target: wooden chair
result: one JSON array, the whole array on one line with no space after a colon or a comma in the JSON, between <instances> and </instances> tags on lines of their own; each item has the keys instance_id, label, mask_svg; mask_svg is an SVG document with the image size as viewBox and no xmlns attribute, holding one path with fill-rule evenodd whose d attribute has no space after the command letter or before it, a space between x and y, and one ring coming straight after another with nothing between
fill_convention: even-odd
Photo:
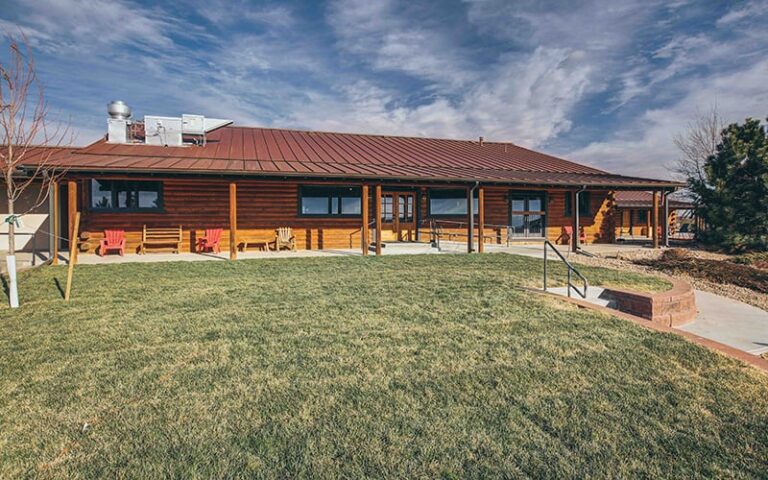
<instances>
[{"instance_id":1,"label":"wooden chair","mask_svg":"<svg viewBox=\"0 0 768 480\"><path fill-rule=\"evenodd\" d=\"M122 230L105 230L104 234L104 238L100 240L99 255L103 257L108 251L118 251L120 256L124 256L125 250L125 232Z\"/></svg>"},{"instance_id":2,"label":"wooden chair","mask_svg":"<svg viewBox=\"0 0 768 480\"><path fill-rule=\"evenodd\" d=\"M217 254L221 252L220 245L223 229L219 228L213 229L206 229L206 233L204 237L197 239L197 251L198 253L210 250Z\"/></svg>"},{"instance_id":3,"label":"wooden chair","mask_svg":"<svg viewBox=\"0 0 768 480\"><path fill-rule=\"evenodd\" d=\"M149 228L144 224L142 234L142 239L140 247L140 254L145 254L148 248L163 248L161 247L171 248L173 252L178 254L182 248L183 234L181 225L176 228Z\"/></svg>"},{"instance_id":4,"label":"wooden chair","mask_svg":"<svg viewBox=\"0 0 768 480\"><path fill-rule=\"evenodd\" d=\"M284 247L288 247L292 251L296 251L296 241L295 237L292 232L292 228L288 227L282 227L277 229L276 230L276 237L274 241L276 251L280 251Z\"/></svg>"}]
</instances>

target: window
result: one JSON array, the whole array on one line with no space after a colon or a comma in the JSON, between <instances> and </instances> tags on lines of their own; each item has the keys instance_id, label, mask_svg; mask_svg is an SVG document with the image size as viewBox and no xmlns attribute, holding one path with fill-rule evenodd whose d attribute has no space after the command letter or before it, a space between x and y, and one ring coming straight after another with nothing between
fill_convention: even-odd
<instances>
[{"instance_id":1,"label":"window","mask_svg":"<svg viewBox=\"0 0 768 480\"><path fill-rule=\"evenodd\" d=\"M644 224L648 223L648 210L637 210L637 214L638 222Z\"/></svg>"},{"instance_id":2,"label":"window","mask_svg":"<svg viewBox=\"0 0 768 480\"><path fill-rule=\"evenodd\" d=\"M90 211L111 211L115 212L128 211L162 211L162 182L154 181L110 180L100 180L92 179L90 185Z\"/></svg>"},{"instance_id":3,"label":"window","mask_svg":"<svg viewBox=\"0 0 768 480\"><path fill-rule=\"evenodd\" d=\"M358 187L336 187L314 186L304 186L300 188L300 200L299 205L300 211L300 215L307 216L360 216L362 211L361 204L361 189Z\"/></svg>"},{"instance_id":4,"label":"window","mask_svg":"<svg viewBox=\"0 0 768 480\"><path fill-rule=\"evenodd\" d=\"M467 191L462 189L453 189L449 190L443 189L432 189L429 193L429 214L432 216L454 216L467 215ZM475 190L473 201L473 211L477 216L478 204L477 190Z\"/></svg>"},{"instance_id":5,"label":"window","mask_svg":"<svg viewBox=\"0 0 768 480\"><path fill-rule=\"evenodd\" d=\"M509 198L510 206L510 220L508 234L511 237L543 237L545 232L545 219L546 215L545 206L545 201L546 195L542 194L523 192L510 192Z\"/></svg>"},{"instance_id":6,"label":"window","mask_svg":"<svg viewBox=\"0 0 768 480\"><path fill-rule=\"evenodd\" d=\"M579 217L586 217L591 216L590 201L591 200L589 192L580 192L579 195ZM571 192L566 192L565 197L565 216L572 216L572 196Z\"/></svg>"}]
</instances>

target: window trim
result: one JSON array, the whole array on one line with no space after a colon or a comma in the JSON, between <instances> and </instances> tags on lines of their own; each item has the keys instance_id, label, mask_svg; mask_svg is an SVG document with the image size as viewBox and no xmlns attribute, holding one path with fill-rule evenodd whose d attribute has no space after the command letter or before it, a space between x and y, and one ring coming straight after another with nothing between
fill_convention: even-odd
<instances>
[{"instance_id":1,"label":"window trim","mask_svg":"<svg viewBox=\"0 0 768 480\"><path fill-rule=\"evenodd\" d=\"M362 188L358 185L311 185L299 185L297 195L297 216L305 218L362 218ZM327 213L303 213L302 208L302 200L304 196L327 197L328 205ZM360 200L360 213L352 213L348 214L342 213L331 213L332 198L339 198L339 208L342 208L342 198L355 198ZM305 195L304 192L315 188L318 191L327 191L327 193L314 195ZM350 189L357 192L357 195L342 195L342 193L347 193Z\"/></svg>"},{"instance_id":2,"label":"window trim","mask_svg":"<svg viewBox=\"0 0 768 480\"><path fill-rule=\"evenodd\" d=\"M164 194L164 189L165 183L161 180L154 180L114 178L99 178L91 177L88 181L88 196L87 211L95 213L165 213ZM111 201L114 206L107 208L93 207L93 181L106 181L115 182L119 181L139 183L154 183L159 185L158 194L157 207L142 207L120 208L115 206L115 192L114 187L111 191L112 196Z\"/></svg>"},{"instance_id":3,"label":"window trim","mask_svg":"<svg viewBox=\"0 0 768 480\"><path fill-rule=\"evenodd\" d=\"M452 218L465 217L469 214L467 212L456 214L445 214L433 213L431 202L433 192L438 191L452 191L457 192L462 191L464 192L461 198L464 198L466 205L467 189L455 188L429 188L427 192L427 218ZM478 189L475 189L473 196L473 216L478 216L479 204L479 198ZM455 197L442 197L445 198L457 198ZM478 205L474 205L476 201Z\"/></svg>"}]
</instances>

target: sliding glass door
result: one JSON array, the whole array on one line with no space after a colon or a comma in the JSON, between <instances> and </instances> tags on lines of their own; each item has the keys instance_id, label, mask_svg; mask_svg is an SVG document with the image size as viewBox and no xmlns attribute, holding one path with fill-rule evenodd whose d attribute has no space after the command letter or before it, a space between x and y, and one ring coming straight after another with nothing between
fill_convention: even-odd
<instances>
[{"instance_id":1,"label":"sliding glass door","mask_svg":"<svg viewBox=\"0 0 768 480\"><path fill-rule=\"evenodd\" d=\"M545 234L546 224L546 212L545 195L541 193L517 192L511 192L509 196L510 218L509 225L508 236L512 238L543 238Z\"/></svg>"}]
</instances>

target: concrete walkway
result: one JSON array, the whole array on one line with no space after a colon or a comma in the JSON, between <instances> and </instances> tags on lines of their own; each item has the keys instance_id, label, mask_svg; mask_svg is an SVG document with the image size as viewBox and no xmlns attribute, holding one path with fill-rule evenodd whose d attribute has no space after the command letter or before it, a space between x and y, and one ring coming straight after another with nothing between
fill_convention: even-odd
<instances>
[{"instance_id":1,"label":"concrete walkway","mask_svg":"<svg viewBox=\"0 0 768 480\"><path fill-rule=\"evenodd\" d=\"M741 302L707 292L695 290L696 303L698 314L696 318L692 323L676 328L729 346L753 355L760 355L768 351L768 312ZM588 288L587 302L604 307L613 308L611 302L602 297L603 288L592 286ZM567 292L566 287L557 287L547 290L551 293L566 296ZM581 299L578 294L572 291L572 298Z\"/></svg>"},{"instance_id":2,"label":"concrete walkway","mask_svg":"<svg viewBox=\"0 0 768 480\"><path fill-rule=\"evenodd\" d=\"M677 328L727 345L754 355L760 355L768 351L768 312L747 304L699 290L695 290L696 304L699 312L694 322Z\"/></svg>"}]
</instances>

